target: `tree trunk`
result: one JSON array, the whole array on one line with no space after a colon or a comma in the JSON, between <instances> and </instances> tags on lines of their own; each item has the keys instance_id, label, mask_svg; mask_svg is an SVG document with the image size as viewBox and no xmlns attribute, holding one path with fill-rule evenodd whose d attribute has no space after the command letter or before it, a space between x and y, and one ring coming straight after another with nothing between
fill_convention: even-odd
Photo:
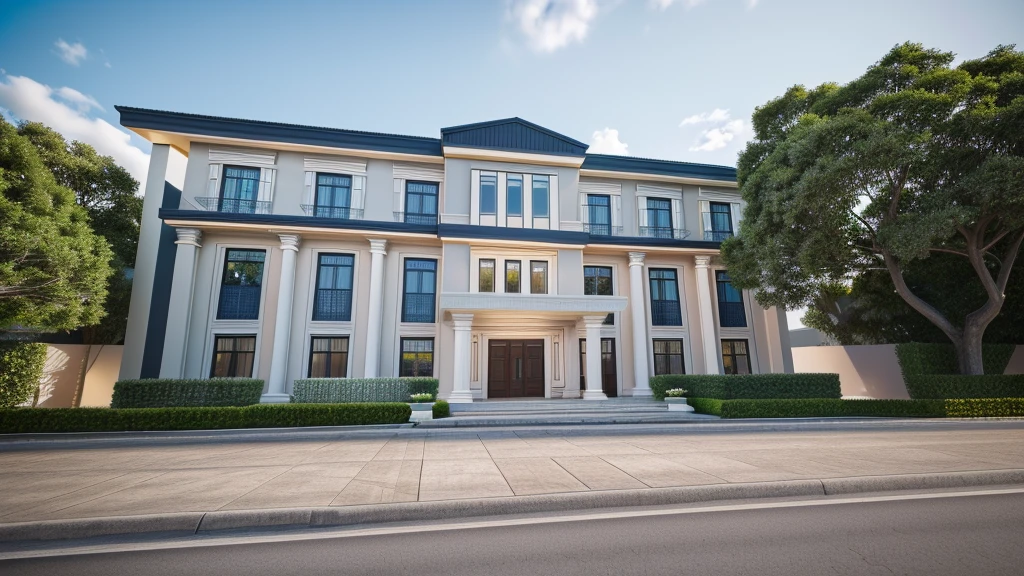
<instances>
[{"instance_id":1,"label":"tree trunk","mask_svg":"<svg viewBox=\"0 0 1024 576\"><path fill-rule=\"evenodd\" d=\"M970 375L984 375L982 344L983 336L987 323L982 326L965 326L962 337L958 341L954 341L954 346L958 359L959 370L961 374Z\"/></svg>"}]
</instances>

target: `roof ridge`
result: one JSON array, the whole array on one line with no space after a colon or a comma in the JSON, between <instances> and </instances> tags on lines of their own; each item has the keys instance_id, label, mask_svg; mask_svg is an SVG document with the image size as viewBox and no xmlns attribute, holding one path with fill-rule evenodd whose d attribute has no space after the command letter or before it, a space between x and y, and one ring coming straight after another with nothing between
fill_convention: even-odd
<instances>
[{"instance_id":1,"label":"roof ridge","mask_svg":"<svg viewBox=\"0 0 1024 576\"><path fill-rule=\"evenodd\" d=\"M702 163L678 160L672 160L637 156L594 153L587 152L586 157L603 157L619 159L659 162L671 164L682 164L694 166L699 166L713 168L721 168L734 170L738 169L733 166L714 164Z\"/></svg>"}]
</instances>

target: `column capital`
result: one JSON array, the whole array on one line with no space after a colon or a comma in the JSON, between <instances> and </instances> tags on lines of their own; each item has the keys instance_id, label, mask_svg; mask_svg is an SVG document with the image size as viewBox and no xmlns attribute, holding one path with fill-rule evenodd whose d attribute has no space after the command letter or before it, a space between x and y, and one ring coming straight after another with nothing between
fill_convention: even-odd
<instances>
[{"instance_id":1,"label":"column capital","mask_svg":"<svg viewBox=\"0 0 1024 576\"><path fill-rule=\"evenodd\" d=\"M200 243L202 236L201 230L193 228L176 228L175 230L177 237L175 244L185 244L192 245L198 248L202 247Z\"/></svg>"},{"instance_id":2,"label":"column capital","mask_svg":"<svg viewBox=\"0 0 1024 576\"><path fill-rule=\"evenodd\" d=\"M475 314L469 313L452 313L451 316L455 331L456 330L470 330L472 327L472 321Z\"/></svg>"},{"instance_id":3,"label":"column capital","mask_svg":"<svg viewBox=\"0 0 1024 576\"><path fill-rule=\"evenodd\" d=\"M279 238L281 243L280 248L283 250L289 250L297 252L301 237L299 235L289 234L279 234Z\"/></svg>"},{"instance_id":4,"label":"column capital","mask_svg":"<svg viewBox=\"0 0 1024 576\"><path fill-rule=\"evenodd\" d=\"M695 263L695 267L699 269L706 269L710 267L710 263L711 257L710 255L694 255Z\"/></svg>"},{"instance_id":5,"label":"column capital","mask_svg":"<svg viewBox=\"0 0 1024 576\"><path fill-rule=\"evenodd\" d=\"M587 315L582 317L584 324L587 329L600 328L602 327L607 317L607 314L603 315Z\"/></svg>"},{"instance_id":6,"label":"column capital","mask_svg":"<svg viewBox=\"0 0 1024 576\"><path fill-rule=\"evenodd\" d=\"M628 252L629 260L629 266L643 266L645 259L646 254L643 252Z\"/></svg>"},{"instance_id":7,"label":"column capital","mask_svg":"<svg viewBox=\"0 0 1024 576\"><path fill-rule=\"evenodd\" d=\"M369 239L371 253L376 254L386 255L387 239Z\"/></svg>"}]
</instances>

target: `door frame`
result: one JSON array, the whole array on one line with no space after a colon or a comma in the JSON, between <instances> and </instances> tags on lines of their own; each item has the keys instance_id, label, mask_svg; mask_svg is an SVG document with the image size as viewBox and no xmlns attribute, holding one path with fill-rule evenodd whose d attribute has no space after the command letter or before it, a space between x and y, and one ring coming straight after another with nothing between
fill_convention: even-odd
<instances>
[{"instance_id":1,"label":"door frame","mask_svg":"<svg viewBox=\"0 0 1024 576\"><path fill-rule=\"evenodd\" d=\"M479 370L479 382L471 382L471 389L475 397L482 399L488 399L489 344L491 340L543 340L545 384L544 391L544 398L552 398L552 392L554 381L553 362L560 362L560 388L564 388L567 377L565 357L566 353L565 349L566 335L565 329L561 328L525 329L520 330L506 327L492 327L488 326L481 328L478 332L475 328L470 335L479 337L480 346L477 358ZM553 342L556 337L561 344L560 358L553 358ZM473 385L479 385L479 388L472 388Z\"/></svg>"},{"instance_id":2,"label":"door frame","mask_svg":"<svg viewBox=\"0 0 1024 576\"><path fill-rule=\"evenodd\" d=\"M518 348L521 355L519 358L522 362L522 374L520 378L521 382L523 395L509 395L502 398L520 398L525 399L544 398L547 392L547 388L545 379L548 372L545 360L546 353L543 338L495 338L487 340L488 376L487 387L488 397L490 393L490 383L489 379L490 371L490 351L494 348L493 343L504 343L497 348L504 348L508 354L506 358L507 362L505 376L510 392L513 378L514 354L513 350ZM541 395L526 395L529 369L529 350L540 346L541 352L539 359L542 370L541 379L544 384L541 390Z\"/></svg>"}]
</instances>

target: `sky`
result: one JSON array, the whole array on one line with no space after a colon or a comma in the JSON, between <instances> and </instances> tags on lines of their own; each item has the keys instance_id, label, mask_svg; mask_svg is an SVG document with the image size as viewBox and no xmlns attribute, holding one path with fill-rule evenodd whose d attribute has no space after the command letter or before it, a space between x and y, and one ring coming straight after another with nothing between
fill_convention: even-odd
<instances>
[{"instance_id":1,"label":"sky","mask_svg":"<svg viewBox=\"0 0 1024 576\"><path fill-rule=\"evenodd\" d=\"M958 59L979 58L999 44L1024 45L1024 0L592 0L286 1L58 1L0 0L0 113L9 120L39 121L114 158L144 183L149 144L120 127L114 105L372 131L438 137L441 127L518 116L592 145L590 151L732 166L751 135L750 117L755 108L782 94L789 86L851 81L898 43L911 41L958 54Z\"/></svg>"}]
</instances>

